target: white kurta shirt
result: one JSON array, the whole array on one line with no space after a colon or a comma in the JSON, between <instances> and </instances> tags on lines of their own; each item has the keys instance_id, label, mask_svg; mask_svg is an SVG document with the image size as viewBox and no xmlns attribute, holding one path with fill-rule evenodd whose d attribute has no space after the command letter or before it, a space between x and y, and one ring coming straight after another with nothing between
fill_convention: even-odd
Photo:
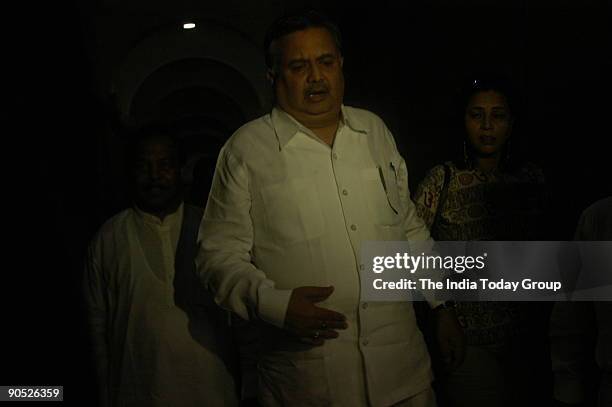
<instances>
[{"instance_id":1,"label":"white kurta shirt","mask_svg":"<svg viewBox=\"0 0 612 407\"><path fill-rule=\"evenodd\" d=\"M202 343L214 343L215 332L206 320L191 321L187 314L175 305L173 284L175 255L183 217L183 204L178 211L165 217L163 221L137 209L127 209L106 222L95 237L90 247L85 280L86 299L96 356L96 362L103 389L101 395L109 406L224 406L237 404L233 379L215 347L204 347ZM206 339L192 333L196 331L210 337Z\"/></svg>"},{"instance_id":2,"label":"white kurta shirt","mask_svg":"<svg viewBox=\"0 0 612 407\"><path fill-rule=\"evenodd\" d=\"M587 399L585 391L589 386L585 386L587 378L592 377L587 370L593 357L601 370L598 406L612 406L612 302L606 301L583 302L572 301L555 303L551 316L550 327L552 369L555 375L554 388L555 398L566 403L584 403ZM612 196L598 201L585 210L580 217L575 235L576 241L612 241ZM592 332L596 332L596 345L594 350L588 347ZM596 287L608 294L611 287ZM601 269L601 273L612 273L612 270Z\"/></svg>"},{"instance_id":3,"label":"white kurta shirt","mask_svg":"<svg viewBox=\"0 0 612 407\"><path fill-rule=\"evenodd\" d=\"M269 323L258 368L260 400L266 405L296 405L380 406L394 404L427 388L431 382L430 361L422 336L417 328L412 303L367 303L360 300L359 262L361 242L368 240L427 240L429 234L409 198L406 165L397 150L392 136L380 118L367 111L343 106L341 122L332 148L282 110L275 108L271 113L243 126L228 141L220 153L212 188L200 230L200 252L196 261L203 280L216 294L216 302L248 319L254 314ZM319 305L346 314L348 326L337 339L326 341L325 346L313 348L298 344L273 326L282 327L292 289L301 286L330 286L335 286L334 294Z\"/></svg>"}]
</instances>

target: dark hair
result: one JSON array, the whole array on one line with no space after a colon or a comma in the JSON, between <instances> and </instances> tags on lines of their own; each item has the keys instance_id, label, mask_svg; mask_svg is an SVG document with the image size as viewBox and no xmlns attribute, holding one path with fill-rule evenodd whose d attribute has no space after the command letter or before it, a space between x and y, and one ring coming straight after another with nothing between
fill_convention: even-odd
<instances>
[{"instance_id":1,"label":"dark hair","mask_svg":"<svg viewBox=\"0 0 612 407\"><path fill-rule=\"evenodd\" d=\"M466 108L472 96L480 92L493 91L500 93L504 96L509 107L511 113L513 117L520 116L518 95L515 87L510 79L499 75L487 74L483 74L467 79L459 90L456 103L458 110L459 117L463 118Z\"/></svg>"},{"instance_id":2,"label":"dark hair","mask_svg":"<svg viewBox=\"0 0 612 407\"><path fill-rule=\"evenodd\" d=\"M176 151L177 165L181 166L183 162L183 154L179 140L173 135L173 132L169 126L162 124L149 124L140 127L126 130L125 135L126 149L125 160L127 169L130 170L135 162L141 150L143 145L153 140L166 139L168 142L169 147Z\"/></svg>"},{"instance_id":3,"label":"dark hair","mask_svg":"<svg viewBox=\"0 0 612 407\"><path fill-rule=\"evenodd\" d=\"M456 118L455 116L456 127L463 136L466 146L461 157L454 160L455 164L460 168L467 168L473 166L474 154L467 139L467 135L465 131L465 117L466 109L472 97L476 94L482 92L493 91L503 95L509 108L513 122L516 123L517 117L520 117L520 102L518 93L515 86L509 78L498 74L479 74L465 80L456 95L455 104ZM518 159L509 153L509 144L507 142L503 149L502 154L504 158L500 164L505 170L510 170L516 167ZM513 127L513 135L516 134L516 124Z\"/></svg>"},{"instance_id":4,"label":"dark hair","mask_svg":"<svg viewBox=\"0 0 612 407\"><path fill-rule=\"evenodd\" d=\"M341 34L338 26L322 13L314 10L309 10L296 13L287 14L274 21L267 31L265 37L264 43L265 61L268 68L275 71L278 56L277 51L273 49L275 41L294 32L301 31L310 28L324 28L328 30L334 41L339 52L342 53L342 43Z\"/></svg>"}]
</instances>

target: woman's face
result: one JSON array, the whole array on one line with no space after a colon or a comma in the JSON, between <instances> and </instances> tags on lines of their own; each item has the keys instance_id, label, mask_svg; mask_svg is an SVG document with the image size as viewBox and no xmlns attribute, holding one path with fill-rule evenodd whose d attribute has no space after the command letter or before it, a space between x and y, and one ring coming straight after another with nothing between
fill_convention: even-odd
<instances>
[{"instance_id":1,"label":"woman's face","mask_svg":"<svg viewBox=\"0 0 612 407\"><path fill-rule=\"evenodd\" d=\"M465 112L465 126L468 139L472 147L478 155L483 157L494 156L500 153L504 145L510 136L512 128L512 119L510 110L504 95L494 90L476 92L469 100Z\"/></svg>"}]
</instances>

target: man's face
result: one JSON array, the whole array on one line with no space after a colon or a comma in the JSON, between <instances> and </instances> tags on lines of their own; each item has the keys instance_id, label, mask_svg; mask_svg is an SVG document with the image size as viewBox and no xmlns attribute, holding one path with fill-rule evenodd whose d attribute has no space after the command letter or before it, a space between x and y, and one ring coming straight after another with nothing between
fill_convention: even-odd
<instances>
[{"instance_id":1,"label":"man's face","mask_svg":"<svg viewBox=\"0 0 612 407\"><path fill-rule=\"evenodd\" d=\"M505 97L498 92L492 90L479 92L473 95L468 103L465 114L465 126L468 138L472 146L477 153L482 156L491 156L499 153L510 136L512 127L512 117Z\"/></svg>"},{"instance_id":2,"label":"man's face","mask_svg":"<svg viewBox=\"0 0 612 407\"><path fill-rule=\"evenodd\" d=\"M131 171L134 190L134 199L139 208L146 212L157 214L172 209L177 202L180 195L180 171L177 152L171 141L164 138L153 138L141 142L137 149Z\"/></svg>"},{"instance_id":3,"label":"man's face","mask_svg":"<svg viewBox=\"0 0 612 407\"><path fill-rule=\"evenodd\" d=\"M337 121L342 103L344 90L344 81L342 69L343 60L332 36L327 29L317 27L295 32L279 39L276 45L279 51L279 59L277 63L277 75L275 79L275 87L278 104L282 109L308 127Z\"/></svg>"}]
</instances>

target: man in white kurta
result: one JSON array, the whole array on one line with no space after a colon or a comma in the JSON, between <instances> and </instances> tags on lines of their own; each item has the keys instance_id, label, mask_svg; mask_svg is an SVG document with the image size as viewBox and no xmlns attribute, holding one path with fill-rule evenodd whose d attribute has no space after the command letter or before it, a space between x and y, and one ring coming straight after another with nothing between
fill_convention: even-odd
<instances>
[{"instance_id":1,"label":"man in white kurta","mask_svg":"<svg viewBox=\"0 0 612 407\"><path fill-rule=\"evenodd\" d=\"M258 399L265 406L289 405L296 406L387 406L399 403L412 406L434 406L435 400L430 388L431 374L429 357L421 333L416 325L412 304L406 302L370 303L361 301L359 271L361 243L368 240L427 240L429 234L409 198L406 165L397 150L392 136L380 118L370 112L341 105L343 86L339 46L329 26L321 23L314 16L315 24L298 30L280 29L281 36L273 39L269 49L280 60L273 64L270 75L275 87L278 105L271 113L245 125L231 137L220 153L213 184L200 230L200 252L196 261L204 283L216 293L216 302L247 319L263 321L262 349L258 365L259 382Z\"/></svg>"},{"instance_id":2,"label":"man in white kurta","mask_svg":"<svg viewBox=\"0 0 612 407\"><path fill-rule=\"evenodd\" d=\"M183 282L177 285L176 274L179 269L189 274L195 251L187 249L192 239L194 248L199 220L197 209L183 204L180 194L177 159L173 145L167 137L150 137L137 142L131 174L135 180L135 206L121 212L106 222L94 238L89 249L85 279L85 294L99 383L101 406L163 406L167 407L228 406L237 404L233 379L226 364L222 333L219 312L202 292L195 301L177 292L188 290ZM187 232L195 221L195 232L190 236Z\"/></svg>"},{"instance_id":3,"label":"man in white kurta","mask_svg":"<svg viewBox=\"0 0 612 407\"><path fill-rule=\"evenodd\" d=\"M612 301L573 301L556 303L553 309L550 326L552 367L554 374L554 398L568 405L580 405L594 399L593 395L587 393L588 390L598 388L597 407L612 407ZM607 197L596 202L587 208L581 215L575 234L575 241L612 241L612 197ZM588 370L594 360L600 370L601 378L598 386L587 382L597 376ZM597 287L608 297L612 287ZM596 334L596 346L593 350L590 336ZM612 270L601 268L598 272L611 274ZM608 259L611 253L607 253Z\"/></svg>"}]
</instances>

